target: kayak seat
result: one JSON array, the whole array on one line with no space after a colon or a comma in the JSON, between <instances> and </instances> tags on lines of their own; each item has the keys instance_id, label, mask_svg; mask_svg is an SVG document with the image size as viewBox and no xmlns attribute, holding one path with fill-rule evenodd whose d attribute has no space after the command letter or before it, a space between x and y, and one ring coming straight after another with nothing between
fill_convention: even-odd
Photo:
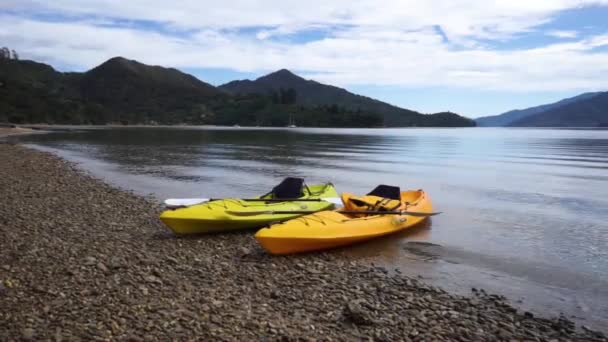
<instances>
[{"instance_id":1,"label":"kayak seat","mask_svg":"<svg viewBox=\"0 0 608 342\"><path fill-rule=\"evenodd\" d=\"M304 196L304 178L286 177L283 181L273 188L273 190L263 197L270 195L270 198L277 199L285 199L298 198Z\"/></svg>"},{"instance_id":2,"label":"kayak seat","mask_svg":"<svg viewBox=\"0 0 608 342\"><path fill-rule=\"evenodd\" d=\"M345 210L352 211L390 211L398 209L402 204L400 199L394 199L388 198L372 195L367 195L359 197L345 192L342 196L342 201L343 201Z\"/></svg>"},{"instance_id":3,"label":"kayak seat","mask_svg":"<svg viewBox=\"0 0 608 342\"><path fill-rule=\"evenodd\" d=\"M399 187L386 185L379 185L369 193L366 195L376 196L384 198L387 198L395 200L400 200L401 198L401 192Z\"/></svg>"}]
</instances>

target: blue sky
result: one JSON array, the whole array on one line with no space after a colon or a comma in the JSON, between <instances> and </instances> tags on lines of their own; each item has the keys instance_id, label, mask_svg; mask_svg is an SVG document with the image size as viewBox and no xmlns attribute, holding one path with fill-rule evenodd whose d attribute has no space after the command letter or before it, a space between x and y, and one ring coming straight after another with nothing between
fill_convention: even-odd
<instances>
[{"instance_id":1,"label":"blue sky","mask_svg":"<svg viewBox=\"0 0 608 342\"><path fill-rule=\"evenodd\" d=\"M403 107L427 113L450 110L470 117L478 117L555 101L589 91L608 91L608 0L503 1L437 0L424 2L409 0L310 1L239 0L223 3L208 1L177 0L170 2L155 0L133 0L126 2L107 0L56 0L52 2L36 0L4 0L0 5L0 43L18 51L22 57L49 63L60 70L86 70L118 55L152 64L178 68L216 86L234 79L253 79L278 69L287 68L303 77L338 86Z\"/></svg>"}]
</instances>

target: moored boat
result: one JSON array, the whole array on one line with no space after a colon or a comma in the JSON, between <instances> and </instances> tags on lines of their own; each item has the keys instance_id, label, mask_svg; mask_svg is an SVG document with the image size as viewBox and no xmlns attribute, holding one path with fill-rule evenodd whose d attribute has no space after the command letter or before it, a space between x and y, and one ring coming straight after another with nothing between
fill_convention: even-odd
<instances>
[{"instance_id":1,"label":"moored boat","mask_svg":"<svg viewBox=\"0 0 608 342\"><path fill-rule=\"evenodd\" d=\"M261 196L249 199L229 198L210 201L190 206L164 211L160 216L161 221L173 232L180 235L229 231L252 228L258 228L272 223L291 219L303 215L295 213L285 214L267 214L248 216L230 214L232 211L244 213L263 210L284 211L306 210L311 211L325 210L334 208L334 203L323 199L339 197L332 183L306 185L302 178L287 178L268 193Z\"/></svg>"},{"instance_id":2,"label":"moored boat","mask_svg":"<svg viewBox=\"0 0 608 342\"><path fill-rule=\"evenodd\" d=\"M432 204L428 195L422 190L401 191L398 187L381 185L367 195L359 197L349 193L344 193L341 197L345 208L337 210L325 210L280 223L274 224L257 232L255 237L264 249L273 254L288 254L328 249L353 244L406 229L416 225L432 214Z\"/></svg>"}]
</instances>

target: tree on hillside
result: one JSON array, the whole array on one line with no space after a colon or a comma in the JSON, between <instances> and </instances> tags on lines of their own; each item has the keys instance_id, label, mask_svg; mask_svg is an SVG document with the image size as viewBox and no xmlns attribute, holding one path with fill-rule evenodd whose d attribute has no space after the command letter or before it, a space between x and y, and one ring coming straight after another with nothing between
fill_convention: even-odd
<instances>
[{"instance_id":1,"label":"tree on hillside","mask_svg":"<svg viewBox=\"0 0 608 342\"><path fill-rule=\"evenodd\" d=\"M9 59L11 58L11 54L9 49L6 47L2 47L0 50L0 59Z\"/></svg>"},{"instance_id":2,"label":"tree on hillside","mask_svg":"<svg viewBox=\"0 0 608 342\"><path fill-rule=\"evenodd\" d=\"M280 102L283 104L295 104L296 102L297 97L297 93L295 89L291 88L289 88L286 90L282 88L280 88Z\"/></svg>"},{"instance_id":3,"label":"tree on hillside","mask_svg":"<svg viewBox=\"0 0 608 342\"><path fill-rule=\"evenodd\" d=\"M271 99L273 104L279 104L280 102L280 98L279 94L275 91L272 91L271 94Z\"/></svg>"},{"instance_id":4,"label":"tree on hillside","mask_svg":"<svg viewBox=\"0 0 608 342\"><path fill-rule=\"evenodd\" d=\"M289 104L295 104L296 102L297 97L297 93L295 89L293 88L289 88L286 92L286 103Z\"/></svg>"},{"instance_id":5,"label":"tree on hillside","mask_svg":"<svg viewBox=\"0 0 608 342\"><path fill-rule=\"evenodd\" d=\"M18 54L17 53L14 49L12 50L11 50L7 47L2 47L0 50L0 59L11 59L18 60L19 58Z\"/></svg>"}]
</instances>

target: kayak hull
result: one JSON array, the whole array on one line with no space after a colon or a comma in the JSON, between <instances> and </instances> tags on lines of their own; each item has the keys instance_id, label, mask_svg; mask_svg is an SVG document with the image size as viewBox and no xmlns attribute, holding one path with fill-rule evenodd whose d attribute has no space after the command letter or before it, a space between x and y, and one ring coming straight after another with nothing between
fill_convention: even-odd
<instances>
[{"instance_id":1,"label":"kayak hull","mask_svg":"<svg viewBox=\"0 0 608 342\"><path fill-rule=\"evenodd\" d=\"M214 233L234 231L262 227L269 223L265 221L257 223L253 220L249 221L242 221L232 220L228 217L224 219L203 219L175 217L175 216L165 214L161 216L161 220L174 234L183 235L205 233Z\"/></svg>"},{"instance_id":2,"label":"kayak hull","mask_svg":"<svg viewBox=\"0 0 608 342\"><path fill-rule=\"evenodd\" d=\"M280 255L316 251L346 246L405 230L416 226L427 218L418 216L402 215L379 215L355 217L341 214L336 211L323 211L305 216L288 221L272 225L257 232L255 238L265 250L272 254ZM402 202L406 203L400 208L404 210L429 213L433 211L431 200L423 190L401 192Z\"/></svg>"},{"instance_id":3,"label":"kayak hull","mask_svg":"<svg viewBox=\"0 0 608 342\"><path fill-rule=\"evenodd\" d=\"M164 211L160 216L161 221L174 233L180 235L225 232L264 227L269 224L280 222L301 216L301 214L283 214L275 215L267 214L247 216L230 215L228 211L242 212L251 211L283 211L306 210L317 211L331 209L335 206L331 203L324 201L298 201L280 202L246 201L239 199L224 199L171 210ZM318 184L308 186L302 199L317 199L325 197L339 197L332 184Z\"/></svg>"}]
</instances>

